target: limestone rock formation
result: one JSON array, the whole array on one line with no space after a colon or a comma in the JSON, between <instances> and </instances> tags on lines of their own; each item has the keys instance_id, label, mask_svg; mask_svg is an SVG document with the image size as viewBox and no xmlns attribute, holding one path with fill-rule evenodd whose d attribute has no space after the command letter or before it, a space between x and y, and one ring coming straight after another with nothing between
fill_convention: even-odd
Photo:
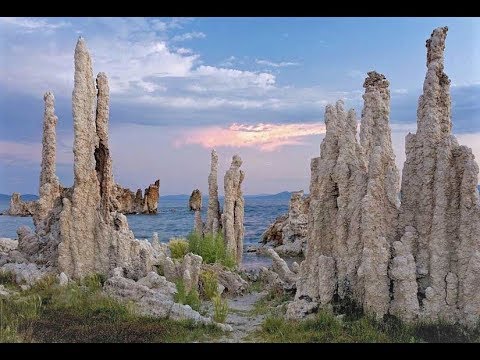
<instances>
[{"instance_id":1,"label":"limestone rock formation","mask_svg":"<svg viewBox=\"0 0 480 360\"><path fill-rule=\"evenodd\" d=\"M311 301L317 301L321 293L325 291L329 293L331 289L322 289L331 283L331 280L326 283L321 279L335 279L335 286L340 297L361 293L357 280L357 271L360 264L362 249L360 228L362 215L361 202L366 190L366 167L361 148L356 139L356 127L355 114L352 109L347 113L343 110L343 101L338 101L336 106L327 105L325 112L326 135L321 145L320 157L312 159L311 168L310 201L308 228L308 242L306 252L306 259L301 263L300 276L297 286L296 301L306 297ZM319 266L320 259L324 263Z\"/></svg>"},{"instance_id":2,"label":"limestone rock formation","mask_svg":"<svg viewBox=\"0 0 480 360\"><path fill-rule=\"evenodd\" d=\"M22 252L25 256L34 258L38 252L40 248L40 244L39 240L38 235L33 232L29 227L25 226L21 226L17 229L18 241L18 250Z\"/></svg>"},{"instance_id":3,"label":"limestone rock formation","mask_svg":"<svg viewBox=\"0 0 480 360\"><path fill-rule=\"evenodd\" d=\"M96 127L96 134L98 138L98 144L95 143L94 155L95 161L95 168L100 189L100 195L101 201L100 208L102 212L102 216L105 221L109 221L111 204L112 190L114 185L112 165L112 161L108 144L108 131L109 109L109 89L107 77L105 73L99 73L96 78L97 90L95 123Z\"/></svg>"},{"instance_id":4,"label":"limestone rock formation","mask_svg":"<svg viewBox=\"0 0 480 360\"><path fill-rule=\"evenodd\" d=\"M202 201L202 197L201 193L199 189L194 189L189 199L189 207L190 211L194 211L194 231L199 234L203 236L203 224L201 214Z\"/></svg>"},{"instance_id":5,"label":"limestone rock formation","mask_svg":"<svg viewBox=\"0 0 480 360\"><path fill-rule=\"evenodd\" d=\"M12 273L15 278L15 282L18 284L23 284L28 286L32 286L46 276L51 273L51 269L49 269L43 266L39 266L34 263L26 263L28 262L16 263L10 262L0 267L0 272L7 272Z\"/></svg>"},{"instance_id":6,"label":"limestone rock formation","mask_svg":"<svg viewBox=\"0 0 480 360\"><path fill-rule=\"evenodd\" d=\"M114 267L123 267L130 278L137 279L147 274L155 265L157 261L153 248L148 241L135 240L133 234L129 229L126 217L119 212L111 212L113 180L108 143L108 83L105 74L99 74L97 78L98 94L95 88L90 57L84 39L80 38L77 43L75 51L75 71L72 107L74 124L74 186L62 192L61 198L45 220L50 224L49 232L40 238L41 247L36 257L47 265L54 266L59 273L64 272L70 279L76 279L92 273L108 274Z\"/></svg>"},{"instance_id":7,"label":"limestone rock formation","mask_svg":"<svg viewBox=\"0 0 480 360\"><path fill-rule=\"evenodd\" d=\"M336 109L327 105L325 120L327 131L321 146L321 157L312 160L307 255L301 266L295 301L289 305L288 317L301 317L330 301L335 293L341 298L349 296L378 318L390 313L406 321L421 319L432 321L440 319L475 327L480 318L480 207L477 185L479 171L471 149L459 145L451 131L451 104L449 88L450 81L445 73L443 57L447 28L436 28L427 42L427 73L418 105L416 134L408 134L406 140L406 159L402 176L401 206L398 197L398 173L395 167L389 124L389 98L388 83L384 76L375 72L370 72L364 84L365 90L359 145L356 141L355 124L352 117L345 115L340 102Z\"/></svg>"},{"instance_id":8,"label":"limestone rock formation","mask_svg":"<svg viewBox=\"0 0 480 360\"><path fill-rule=\"evenodd\" d=\"M54 207L55 203L60 196L61 188L56 172L56 132L55 128L58 120L54 108L54 97L51 92L47 92L44 96L45 105L43 126L42 153L41 169L39 187L39 198L36 210L33 214L33 221L38 234L43 235L45 231L49 232L48 226L44 222Z\"/></svg>"},{"instance_id":9,"label":"limestone rock formation","mask_svg":"<svg viewBox=\"0 0 480 360\"><path fill-rule=\"evenodd\" d=\"M434 30L430 38L426 43L427 51L427 72L423 87L423 94L419 97L417 116L417 132L406 136L406 159L402 175L402 194L399 223L399 230L403 240L408 233L407 226L415 229L415 236L410 236L412 242L408 246L415 261L418 292L423 317L429 320L441 318L451 321L460 321L472 326L480 317L480 275L478 271L478 252L480 248L480 218L479 197L477 188L478 176L478 167L471 149L459 145L452 133L450 88L450 80L444 72L444 50L448 27L442 27ZM397 311L411 312L408 306L402 307L396 305Z\"/></svg>"},{"instance_id":10,"label":"limestone rock formation","mask_svg":"<svg viewBox=\"0 0 480 360\"><path fill-rule=\"evenodd\" d=\"M203 271L207 271L215 273L217 275L219 284L222 285L227 296L237 296L243 294L247 290L248 284L240 275L235 272L233 272L222 266L218 264L202 264L201 268Z\"/></svg>"},{"instance_id":11,"label":"limestone rock formation","mask_svg":"<svg viewBox=\"0 0 480 360\"><path fill-rule=\"evenodd\" d=\"M212 324L225 331L232 331L231 326L214 322L211 318L205 317L194 310L188 305L184 305L174 302L173 296L176 291L174 284L170 283L164 278L153 272L147 274L147 276L136 281L121 276L121 269L117 270L115 275L106 281L104 289L106 293L122 301L134 301L136 310L139 314L163 318L169 318L175 320L182 320L189 319L200 324Z\"/></svg>"},{"instance_id":12,"label":"limestone rock formation","mask_svg":"<svg viewBox=\"0 0 480 360\"><path fill-rule=\"evenodd\" d=\"M18 245L18 240L16 240L8 238L0 238L0 253L6 253L13 250L17 249Z\"/></svg>"},{"instance_id":13,"label":"limestone rock formation","mask_svg":"<svg viewBox=\"0 0 480 360\"><path fill-rule=\"evenodd\" d=\"M11 197L10 201L10 205L4 215L17 216L31 216L35 213L37 205L36 201L26 201L21 200L21 196L20 193L14 192Z\"/></svg>"},{"instance_id":14,"label":"limestone rock formation","mask_svg":"<svg viewBox=\"0 0 480 360\"><path fill-rule=\"evenodd\" d=\"M232 162L230 167L227 171L224 178L224 189L225 193L224 206L224 210L222 216L224 239L227 249L236 260L238 266L242 261L243 249L244 227L244 200L241 186L244 179L244 172L240 168L242 161L239 155L233 155Z\"/></svg>"},{"instance_id":15,"label":"limestone rock formation","mask_svg":"<svg viewBox=\"0 0 480 360\"><path fill-rule=\"evenodd\" d=\"M402 240L393 242L394 256L390 266L389 275L393 282L393 298L390 307L390 313L402 319L408 323L416 319L419 313L419 306L417 294L416 270L414 257L411 252L411 244L407 243L403 237Z\"/></svg>"},{"instance_id":16,"label":"limestone rock formation","mask_svg":"<svg viewBox=\"0 0 480 360\"><path fill-rule=\"evenodd\" d=\"M174 260L167 256L162 258L159 263L163 270L165 276L168 281L175 282L182 279L187 291L198 288L199 277L202 263L202 257L196 254L188 253L180 260Z\"/></svg>"},{"instance_id":17,"label":"limestone rock formation","mask_svg":"<svg viewBox=\"0 0 480 360\"><path fill-rule=\"evenodd\" d=\"M143 213L150 214L156 214L157 212L159 196L160 181L161 180L157 179L154 184L151 184L145 189L144 194L144 206Z\"/></svg>"},{"instance_id":18,"label":"limestone rock formation","mask_svg":"<svg viewBox=\"0 0 480 360\"><path fill-rule=\"evenodd\" d=\"M124 214L133 214L140 213L143 209L143 199L141 195L141 191L139 188L140 194L140 200L136 198L136 193L132 192L130 189L124 188L119 184L115 184L113 192L114 194L114 208L115 210Z\"/></svg>"},{"instance_id":19,"label":"limestone rock formation","mask_svg":"<svg viewBox=\"0 0 480 360\"><path fill-rule=\"evenodd\" d=\"M374 314L380 318L388 312L390 299L390 280L387 273L390 259L390 247L396 236L399 200L397 195L399 191L399 174L395 164L395 156L393 151L389 121L390 105L389 83L383 75L373 71L368 73L364 85L365 90L360 131L360 142L367 167L366 193L362 200L361 241L363 246L361 262L357 272L359 282L362 283L357 298L363 302L364 310Z\"/></svg>"},{"instance_id":20,"label":"limestone rock formation","mask_svg":"<svg viewBox=\"0 0 480 360\"><path fill-rule=\"evenodd\" d=\"M309 197L303 197L303 191L292 192L289 204L289 213L279 216L275 221L262 235L262 243L266 244L270 244L274 246L277 253L284 255L295 256L302 255L306 246L308 217L309 201Z\"/></svg>"},{"instance_id":21,"label":"limestone rock formation","mask_svg":"<svg viewBox=\"0 0 480 360\"><path fill-rule=\"evenodd\" d=\"M279 246L283 244L283 229L286 225L288 221L288 213L278 216L274 221L261 236L261 243L271 245L275 247Z\"/></svg>"},{"instance_id":22,"label":"limestone rock formation","mask_svg":"<svg viewBox=\"0 0 480 360\"><path fill-rule=\"evenodd\" d=\"M343 104L340 100L335 107L327 105L325 119L327 131L321 146L320 158L312 159L308 234L309 240L306 253L306 260L301 264L296 301L311 301L324 305L331 301L335 291L340 298L350 297L362 304L365 310L380 318L388 312L390 300L388 270L391 243L395 238L396 221L398 212L398 172L395 166L389 123L389 99L388 82L383 75L370 71L365 82L364 108L362 114L360 145L357 140L355 115L352 110L347 114L343 109ZM305 312L305 304L292 304L292 309L296 308ZM294 311L290 309L289 316L294 317Z\"/></svg>"},{"instance_id":23,"label":"limestone rock formation","mask_svg":"<svg viewBox=\"0 0 480 360\"><path fill-rule=\"evenodd\" d=\"M281 281L285 282L284 288L293 288L296 286L296 282L298 278L297 274L290 270L286 262L278 255L276 251L271 248L267 250L268 255L272 258L272 270L277 273Z\"/></svg>"},{"instance_id":24,"label":"limestone rock formation","mask_svg":"<svg viewBox=\"0 0 480 360\"><path fill-rule=\"evenodd\" d=\"M129 189L125 188L118 184L115 184L113 188L113 209L124 214L156 214L158 210L159 191L160 185L160 180L157 179L154 184L150 184L145 190L142 196L142 189L137 189L136 194Z\"/></svg>"},{"instance_id":25,"label":"limestone rock formation","mask_svg":"<svg viewBox=\"0 0 480 360\"><path fill-rule=\"evenodd\" d=\"M210 173L208 177L208 184L209 192L207 216L205 227L205 233L212 233L214 234L220 231L222 225L221 221L221 217L220 206L218 196L218 184L217 180L218 168L218 156L214 148L211 153L211 168Z\"/></svg>"}]
</instances>

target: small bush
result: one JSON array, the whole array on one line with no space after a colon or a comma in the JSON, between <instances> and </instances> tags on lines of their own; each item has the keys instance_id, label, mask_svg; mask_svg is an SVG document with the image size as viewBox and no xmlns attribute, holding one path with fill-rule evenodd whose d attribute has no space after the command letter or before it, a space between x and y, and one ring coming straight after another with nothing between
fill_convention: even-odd
<instances>
[{"instance_id":1,"label":"small bush","mask_svg":"<svg viewBox=\"0 0 480 360\"><path fill-rule=\"evenodd\" d=\"M86 276L82 279L81 284L86 287L87 291L95 292L101 289L103 285L103 284L106 280L104 275L100 274L94 274Z\"/></svg>"},{"instance_id":2,"label":"small bush","mask_svg":"<svg viewBox=\"0 0 480 360\"><path fill-rule=\"evenodd\" d=\"M206 298L210 300L211 299L217 295L218 295L218 277L216 273L212 271L203 271L200 275L200 277L202 285L203 292Z\"/></svg>"},{"instance_id":3,"label":"small bush","mask_svg":"<svg viewBox=\"0 0 480 360\"><path fill-rule=\"evenodd\" d=\"M0 271L0 284L4 285L5 286L16 286L15 275L15 274L9 271L1 270Z\"/></svg>"},{"instance_id":4,"label":"small bush","mask_svg":"<svg viewBox=\"0 0 480 360\"><path fill-rule=\"evenodd\" d=\"M189 251L202 257L204 263L211 264L216 263L220 263L228 268L232 269L236 266L236 262L234 258L227 250L221 233L213 234L208 233L203 236L197 232L193 232L188 235L187 239L189 244Z\"/></svg>"},{"instance_id":5,"label":"small bush","mask_svg":"<svg viewBox=\"0 0 480 360\"><path fill-rule=\"evenodd\" d=\"M168 246L169 248L171 253L171 257L174 259L180 259L184 257L189 251L189 244L185 239L181 238L173 238L169 241Z\"/></svg>"},{"instance_id":6,"label":"small bush","mask_svg":"<svg viewBox=\"0 0 480 360\"><path fill-rule=\"evenodd\" d=\"M200 311L201 302L199 297L198 292L195 288L192 289L187 293L184 282L181 279L176 281L177 292L174 296L175 302L185 305L189 305L193 310Z\"/></svg>"},{"instance_id":7,"label":"small bush","mask_svg":"<svg viewBox=\"0 0 480 360\"><path fill-rule=\"evenodd\" d=\"M285 326L285 319L282 317L270 315L268 316L267 316L262 324L262 330L269 334L279 334L281 331Z\"/></svg>"},{"instance_id":8,"label":"small bush","mask_svg":"<svg viewBox=\"0 0 480 360\"><path fill-rule=\"evenodd\" d=\"M175 282L177 291L174 296L174 301L181 304L185 304L186 300L187 293L186 292L185 285L183 281L184 280L178 280Z\"/></svg>"},{"instance_id":9,"label":"small bush","mask_svg":"<svg viewBox=\"0 0 480 360\"><path fill-rule=\"evenodd\" d=\"M186 305L188 305L194 310L199 311L201 306L201 303L198 292L196 289L193 289L189 292L188 293L186 299Z\"/></svg>"},{"instance_id":10,"label":"small bush","mask_svg":"<svg viewBox=\"0 0 480 360\"><path fill-rule=\"evenodd\" d=\"M224 323L227 317L229 312L228 303L226 299L221 298L221 296L217 295L216 296L212 298L212 300L214 307L214 311L213 320L216 322L220 323Z\"/></svg>"}]
</instances>

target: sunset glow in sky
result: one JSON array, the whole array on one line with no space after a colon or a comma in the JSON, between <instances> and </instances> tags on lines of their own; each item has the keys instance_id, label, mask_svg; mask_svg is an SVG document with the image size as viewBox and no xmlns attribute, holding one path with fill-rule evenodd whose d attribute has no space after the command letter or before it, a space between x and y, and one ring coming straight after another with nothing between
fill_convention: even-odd
<instances>
[{"instance_id":1,"label":"sunset glow in sky","mask_svg":"<svg viewBox=\"0 0 480 360\"><path fill-rule=\"evenodd\" d=\"M392 136L397 164L401 170L404 159L404 137L409 132L415 132L418 97L421 93L426 70L425 41L435 27L448 25L449 29L446 48L445 70L451 80L453 130L460 143L472 147L475 157L480 160L480 19L476 18L0 18L0 193L38 193L40 166L44 91L54 92L57 117L57 173L64 187L73 183L73 129L71 103L73 84L73 54L78 35L84 37L93 59L94 74L105 72L109 79L111 92L110 127L110 143L116 182L133 189L144 188L159 177L161 181L160 194L189 194L195 187L206 193L211 149L215 148L219 155L219 187L223 194L223 177L234 153L241 155L246 176L243 188L246 194L271 193L308 189L311 157L318 156L325 131L323 120L325 105L343 98L346 108L354 108L359 122L362 108L363 80L371 69L385 74L390 83Z\"/></svg>"}]
</instances>

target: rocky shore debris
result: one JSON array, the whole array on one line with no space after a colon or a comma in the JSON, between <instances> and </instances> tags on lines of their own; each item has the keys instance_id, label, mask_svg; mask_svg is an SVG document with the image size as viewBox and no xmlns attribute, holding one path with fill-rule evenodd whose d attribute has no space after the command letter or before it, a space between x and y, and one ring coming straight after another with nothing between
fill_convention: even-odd
<instances>
[{"instance_id":1,"label":"rocky shore debris","mask_svg":"<svg viewBox=\"0 0 480 360\"><path fill-rule=\"evenodd\" d=\"M289 256L298 256L303 255L306 247L307 239L308 210L309 208L309 196L304 196L303 191L296 191L291 194L288 213L277 217L267 230L262 234L261 243L267 245L273 246L276 252L282 255Z\"/></svg>"}]
</instances>

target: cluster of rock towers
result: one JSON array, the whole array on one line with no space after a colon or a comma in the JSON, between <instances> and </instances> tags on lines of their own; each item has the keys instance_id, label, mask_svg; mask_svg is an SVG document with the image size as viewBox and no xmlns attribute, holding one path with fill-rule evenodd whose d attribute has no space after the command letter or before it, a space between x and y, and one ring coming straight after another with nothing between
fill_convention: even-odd
<instances>
[{"instance_id":1,"label":"cluster of rock towers","mask_svg":"<svg viewBox=\"0 0 480 360\"><path fill-rule=\"evenodd\" d=\"M29 255L38 264L53 267L64 273L70 278L80 278L88 274L95 273L109 274L115 267L122 267L130 278L139 278L152 269L152 248L148 242L136 240L128 227L126 217L119 211L119 204L116 198L116 186L113 179L112 164L108 141L109 99L109 89L107 76L103 73L99 73L95 81L92 71L91 58L83 38L79 38L75 50L75 70L72 102L74 129L74 185L70 188L62 188L55 173L55 145L56 141L55 128L57 121L54 111L54 96L49 92L44 95L45 107L43 137L43 145L40 182L40 197L33 215L35 234L23 234L22 238L36 239L38 251ZM159 180L146 190L144 207L155 210L158 197Z\"/></svg>"},{"instance_id":2,"label":"cluster of rock towers","mask_svg":"<svg viewBox=\"0 0 480 360\"><path fill-rule=\"evenodd\" d=\"M218 168L218 156L214 148L211 153L211 169L208 178L209 198L206 222L202 223L201 210L202 200L201 193L197 188L193 191L189 201L190 210L195 211L194 230L200 234L215 234L222 232L227 249L236 260L237 265L242 264L244 229L244 200L241 186L245 176L244 172L240 169L242 161L239 155L233 155L231 166L226 172L224 179L224 191L225 193L223 214L221 213L218 195L218 184L217 180Z\"/></svg>"},{"instance_id":3,"label":"cluster of rock towers","mask_svg":"<svg viewBox=\"0 0 480 360\"><path fill-rule=\"evenodd\" d=\"M302 317L337 298L353 298L367 312L380 318L389 313L406 321L443 319L449 322L475 326L480 317L480 208L478 190L478 166L470 149L459 145L451 132L451 104L449 87L450 81L444 71L444 52L447 27L436 28L427 42L427 73L418 105L416 134L409 134L406 139L406 159L402 174L401 195L399 200L399 176L395 164L389 123L390 101L389 84L383 75L370 71L364 83L365 90L359 142L357 138L355 114L353 110L346 112L341 100L334 106L328 105L325 112L326 134L321 146L320 156L311 160L310 199L306 258L301 265L295 300L289 304L287 315L294 318Z\"/></svg>"}]
</instances>

